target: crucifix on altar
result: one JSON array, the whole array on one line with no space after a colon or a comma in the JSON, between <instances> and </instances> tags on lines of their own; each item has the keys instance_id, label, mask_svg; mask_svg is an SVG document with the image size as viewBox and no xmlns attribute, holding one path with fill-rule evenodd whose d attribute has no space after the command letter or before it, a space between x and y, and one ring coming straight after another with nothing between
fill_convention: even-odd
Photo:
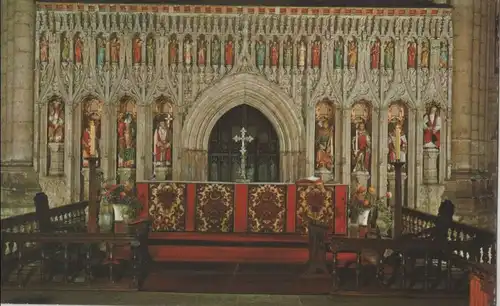
<instances>
[{"instance_id":1,"label":"crucifix on altar","mask_svg":"<svg viewBox=\"0 0 500 306\"><path fill-rule=\"evenodd\" d=\"M246 170L246 152L247 154L246 145L251 142L255 139L250 135L249 135L244 127L242 127L239 135L234 135L233 140L237 143L241 143L241 147L239 151L241 155L240 170L240 178L236 180L239 182L248 182Z\"/></svg>"}]
</instances>

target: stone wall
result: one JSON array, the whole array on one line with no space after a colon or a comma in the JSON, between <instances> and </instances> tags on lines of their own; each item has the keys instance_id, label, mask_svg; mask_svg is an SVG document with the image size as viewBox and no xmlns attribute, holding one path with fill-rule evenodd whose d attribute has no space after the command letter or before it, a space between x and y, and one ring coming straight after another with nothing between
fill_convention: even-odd
<instances>
[{"instance_id":1,"label":"stone wall","mask_svg":"<svg viewBox=\"0 0 500 306\"><path fill-rule=\"evenodd\" d=\"M415 9L293 8L249 7L106 5L40 3L36 9L33 0L2 1L2 50L2 97L2 130L2 165L12 167L9 175L2 173L2 189L14 198L15 190L28 201L30 193L41 188L49 193L53 205L85 198L86 171L82 164L81 144L85 103L93 99L100 101L99 115L102 120L99 152L105 179L114 182L127 175L139 180L149 179L156 168L151 157L153 144L153 119L158 99L169 102L173 120L171 178L178 180L206 180L208 136L219 117L232 107L245 103L259 109L275 126L280 143L280 177L283 182L314 174L321 175L336 182L350 183L354 165L351 159L353 144L352 138L353 110L360 102L370 106L371 160L366 178L381 194L392 187L388 157L390 141L388 123L394 116L391 105L404 105L408 156L405 172L405 196L410 206L434 212L443 194L459 202L459 214L464 215L485 205L473 202L472 178L493 168L496 163L493 141L498 103L494 98L498 90L493 62L495 1L456 1L454 11L444 8ZM137 123L135 162L132 168L118 167L117 134L120 104L123 99L133 102ZM333 166L325 171L317 167L317 104L324 101L331 103L335 129L330 154ZM441 144L438 155L424 149L423 137L424 116L431 105L438 106L442 120ZM62 112L54 120L54 101L60 101ZM14 202L2 196L2 204ZM457 197L457 190L470 190Z\"/></svg>"}]
</instances>

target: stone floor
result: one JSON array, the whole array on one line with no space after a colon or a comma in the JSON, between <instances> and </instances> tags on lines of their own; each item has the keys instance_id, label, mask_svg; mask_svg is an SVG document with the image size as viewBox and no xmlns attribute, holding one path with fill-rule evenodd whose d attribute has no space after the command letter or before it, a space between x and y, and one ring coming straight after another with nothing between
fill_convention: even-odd
<instances>
[{"instance_id":1,"label":"stone floor","mask_svg":"<svg viewBox=\"0 0 500 306\"><path fill-rule=\"evenodd\" d=\"M179 306L193 306L197 305L210 306L248 306L252 305L273 306L327 306L399 306L403 305L408 306L430 305L451 306L466 306L469 302L465 299L422 299L367 297L327 296L294 296L272 295L239 295L207 294L179 294L159 292L127 292L95 291L33 291L1 290L1 303L30 304L65 304L116 305L156 305Z\"/></svg>"}]
</instances>

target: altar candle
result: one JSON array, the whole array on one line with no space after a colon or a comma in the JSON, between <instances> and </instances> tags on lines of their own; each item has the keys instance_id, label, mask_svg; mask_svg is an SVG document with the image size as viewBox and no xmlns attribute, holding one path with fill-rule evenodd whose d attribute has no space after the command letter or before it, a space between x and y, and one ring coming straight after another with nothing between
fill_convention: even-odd
<instances>
[{"instance_id":1,"label":"altar candle","mask_svg":"<svg viewBox=\"0 0 500 306\"><path fill-rule=\"evenodd\" d=\"M95 128L94 121L91 121L90 124L90 132L89 130L90 138L89 140L90 144L90 156L95 156Z\"/></svg>"},{"instance_id":2,"label":"altar candle","mask_svg":"<svg viewBox=\"0 0 500 306\"><path fill-rule=\"evenodd\" d=\"M401 140L401 136L400 132L401 132L399 127L396 127L395 130L395 156L396 160L400 161L400 150Z\"/></svg>"}]
</instances>

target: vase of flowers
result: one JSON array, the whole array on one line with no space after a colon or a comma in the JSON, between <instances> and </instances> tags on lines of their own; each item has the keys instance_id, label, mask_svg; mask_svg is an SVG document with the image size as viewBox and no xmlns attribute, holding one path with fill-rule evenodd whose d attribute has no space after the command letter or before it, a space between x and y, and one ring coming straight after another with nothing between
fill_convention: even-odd
<instances>
[{"instance_id":1,"label":"vase of flowers","mask_svg":"<svg viewBox=\"0 0 500 306\"><path fill-rule=\"evenodd\" d=\"M113 209L114 215L114 221L128 221L136 217L138 212L142 207L140 203L135 195L135 191L133 186L130 182L125 184L107 185L104 188L104 193L102 197L102 201L106 204L111 205Z\"/></svg>"},{"instance_id":2,"label":"vase of flowers","mask_svg":"<svg viewBox=\"0 0 500 306\"><path fill-rule=\"evenodd\" d=\"M392 212L387 202L393 195L388 191L383 197L377 197L375 188L371 187L367 188L360 185L352 196L351 209L356 213L352 216L358 225L368 226L368 222L369 214L372 208L376 207L378 211L378 217L376 222L378 230L382 235L386 235L389 233L392 226Z\"/></svg>"}]
</instances>

